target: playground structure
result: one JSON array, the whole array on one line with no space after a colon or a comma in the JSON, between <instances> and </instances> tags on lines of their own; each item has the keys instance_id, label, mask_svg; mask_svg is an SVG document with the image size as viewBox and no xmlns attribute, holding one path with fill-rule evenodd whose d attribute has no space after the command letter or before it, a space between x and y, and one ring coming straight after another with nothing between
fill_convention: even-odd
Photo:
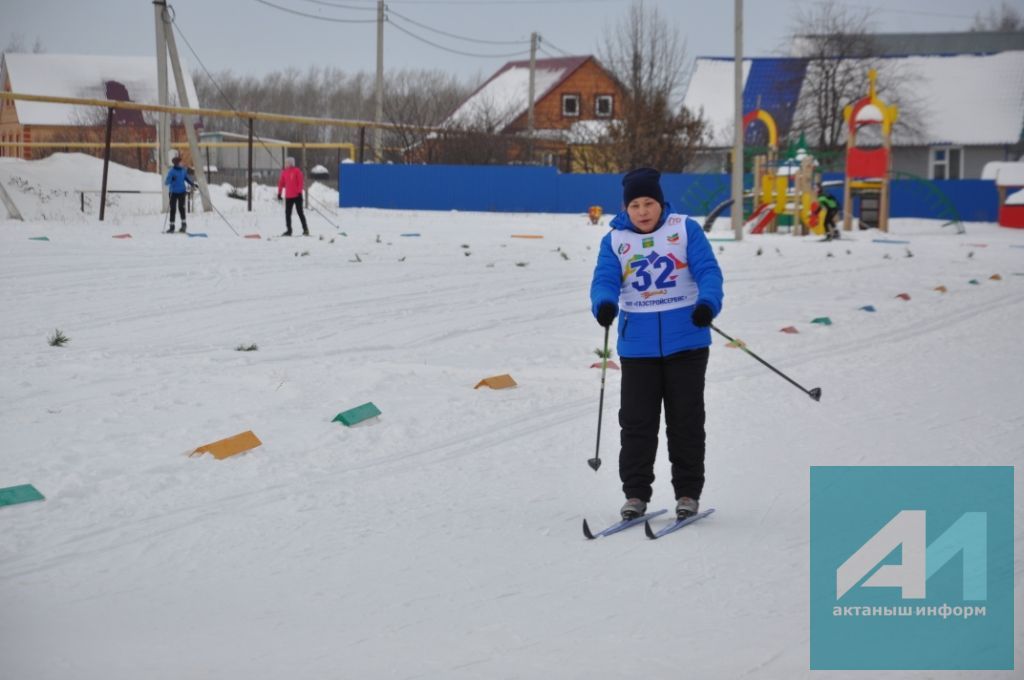
<instances>
[{"instance_id":1,"label":"playground structure","mask_svg":"<svg viewBox=\"0 0 1024 680\"><path fill-rule=\"evenodd\" d=\"M898 106L888 105L878 98L876 90L877 72L873 69L868 71L869 88L868 95L845 107L843 111L847 132L845 171L843 230L852 231L853 203L855 196L859 201L859 220L862 225L876 226L881 232L888 232L890 197L890 183L892 128L898 117ZM880 126L881 138L881 147L857 147L857 135L862 129L874 125Z\"/></svg>"},{"instance_id":2,"label":"playground structure","mask_svg":"<svg viewBox=\"0 0 1024 680\"><path fill-rule=\"evenodd\" d=\"M994 180L997 189L999 210L998 215L998 222L1001 226L1013 228L1024 228L1024 160L1015 162L991 162L986 165L982 174L982 179Z\"/></svg>"},{"instance_id":3,"label":"playground structure","mask_svg":"<svg viewBox=\"0 0 1024 680\"><path fill-rule=\"evenodd\" d=\"M792 157L780 162L778 158L778 135L776 122L768 111L758 108L748 113L743 120L743 130L759 120L768 129L768 153L755 156L753 162L752 210L745 218L744 228L751 233L777 233L779 225L789 225L793 235L802 236L811 231L820 235L824 230L823 220L824 212L817 205L815 187L815 159L802 148L798 149Z\"/></svg>"},{"instance_id":4,"label":"playground structure","mask_svg":"<svg viewBox=\"0 0 1024 680\"><path fill-rule=\"evenodd\" d=\"M876 88L877 72L872 68L868 73L868 94L843 108L844 123L847 127L843 211L843 230L851 231L855 212L862 227L876 227L883 232L888 232L891 195L891 169L892 129L898 117L898 106L886 104L878 97ZM759 107L746 114L743 120L743 130L759 120L768 129L768 151L753 158L753 188L747 196L752 198L751 212L744 215L744 227L750 233L776 233L780 226L789 226L793 235L802 236L811 232L821 235L824 231L825 210L817 203L817 162L804 148L802 141L795 153L785 160L779 160L777 125L771 113ZM858 144L858 135L870 126L879 126L880 145ZM954 215L949 222L959 224L959 217Z\"/></svg>"}]
</instances>

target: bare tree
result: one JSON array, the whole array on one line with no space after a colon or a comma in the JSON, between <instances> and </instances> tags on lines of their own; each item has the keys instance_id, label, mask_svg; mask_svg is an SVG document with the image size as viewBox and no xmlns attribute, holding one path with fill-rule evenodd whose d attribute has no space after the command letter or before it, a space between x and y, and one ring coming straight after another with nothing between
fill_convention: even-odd
<instances>
[{"instance_id":1,"label":"bare tree","mask_svg":"<svg viewBox=\"0 0 1024 680\"><path fill-rule=\"evenodd\" d=\"M913 86L914 72L905 59L883 59L873 36L873 26L869 9L844 6L833 0L797 9L793 19L795 27L788 40L796 56L808 58L807 70L791 130L791 137L804 135L810 145L826 154L837 157L845 145L846 135L843 115L844 107L867 95L868 89L867 73L872 68L878 72L877 93L880 98L899 107L898 131L904 141L914 141L921 137L924 127L920 103L921 93Z\"/></svg>"},{"instance_id":2,"label":"bare tree","mask_svg":"<svg viewBox=\"0 0 1024 680\"><path fill-rule=\"evenodd\" d=\"M460 84L456 78L440 71L420 71L403 70L387 74L384 89L384 114L386 121L398 127L387 132L385 146L399 149L405 152L422 144L429 134L427 129L441 124L445 119L468 94L468 88Z\"/></svg>"},{"instance_id":3,"label":"bare tree","mask_svg":"<svg viewBox=\"0 0 1024 680\"><path fill-rule=\"evenodd\" d=\"M984 15L980 10L976 13L970 31L988 31L1011 32L1024 31L1024 12L1004 1L998 10L991 8Z\"/></svg>"},{"instance_id":4,"label":"bare tree","mask_svg":"<svg viewBox=\"0 0 1024 680\"><path fill-rule=\"evenodd\" d=\"M40 38L37 36L30 51L27 47L26 36L22 33L11 33L7 45L3 51L6 53L25 53L31 51L33 53L45 53L46 50Z\"/></svg>"},{"instance_id":5,"label":"bare tree","mask_svg":"<svg viewBox=\"0 0 1024 680\"><path fill-rule=\"evenodd\" d=\"M872 25L868 9L848 8L831 1L797 8L794 18L796 29L789 39L795 47L796 56L809 58L801 98L801 105L796 112L793 129L804 134L815 147L824 151L837 151L843 146L845 138L843 127L843 107L866 94L865 81L867 69L877 66L876 48L871 36Z\"/></svg>"},{"instance_id":6,"label":"bare tree","mask_svg":"<svg viewBox=\"0 0 1024 680\"><path fill-rule=\"evenodd\" d=\"M680 171L690 163L705 137L706 126L701 117L686 110L681 104L679 91L686 61L685 43L655 8L648 8L642 0L636 0L618 24L606 31L599 53L600 61L618 81L623 95L622 114L615 124L609 125L601 141L609 146L611 159L621 170L645 165L657 167L664 171Z\"/></svg>"},{"instance_id":7,"label":"bare tree","mask_svg":"<svg viewBox=\"0 0 1024 680\"><path fill-rule=\"evenodd\" d=\"M373 116L373 78L364 72L350 74L336 68L324 68L313 66L304 73L294 69L273 72L263 77L239 76L227 71L214 74L212 78L205 73L193 73L199 98L205 105L246 110L356 120L371 120ZM389 122L404 126L390 135L386 146L396 148L408 147L423 137L414 131L419 127L437 124L469 91L456 80L438 71L416 71L389 72L385 78L385 114ZM304 142L359 143L359 130L353 127L316 126L288 123L261 122L257 126L257 135L299 143ZM247 130L245 120L223 119L216 122L219 129L244 134ZM311 151L307 162L333 166L335 151Z\"/></svg>"}]
</instances>

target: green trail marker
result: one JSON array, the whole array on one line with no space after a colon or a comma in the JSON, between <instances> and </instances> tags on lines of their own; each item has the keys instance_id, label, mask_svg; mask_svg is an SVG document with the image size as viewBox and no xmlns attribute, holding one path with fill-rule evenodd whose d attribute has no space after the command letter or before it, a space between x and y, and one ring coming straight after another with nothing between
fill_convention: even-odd
<instances>
[{"instance_id":1,"label":"green trail marker","mask_svg":"<svg viewBox=\"0 0 1024 680\"><path fill-rule=\"evenodd\" d=\"M340 422L344 425L350 427L367 420L381 415L381 411L372 402L368 402L354 408L341 412L334 418L332 422Z\"/></svg>"},{"instance_id":2,"label":"green trail marker","mask_svg":"<svg viewBox=\"0 0 1024 680\"><path fill-rule=\"evenodd\" d=\"M31 484L26 484L12 487L0 488L0 507L8 505L12 505L39 500L44 500L45 497Z\"/></svg>"}]
</instances>

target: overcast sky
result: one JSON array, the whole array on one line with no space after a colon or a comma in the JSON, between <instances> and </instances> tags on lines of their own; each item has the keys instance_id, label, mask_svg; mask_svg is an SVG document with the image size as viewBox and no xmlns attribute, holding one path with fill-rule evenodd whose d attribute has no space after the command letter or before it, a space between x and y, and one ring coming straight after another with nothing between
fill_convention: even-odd
<instances>
[{"instance_id":1,"label":"overcast sky","mask_svg":"<svg viewBox=\"0 0 1024 680\"><path fill-rule=\"evenodd\" d=\"M526 57L530 32L538 31L549 54L596 54L603 33L623 17L632 0L391 0L385 32L385 69L426 68L443 70L465 80L488 76L508 60ZM336 66L349 71L375 71L375 0L173 0L178 29L208 69L258 75L289 67L305 69L314 64ZM154 12L151 0L0 0L4 18L0 45L6 46L16 34L30 47L38 39L49 53L142 55L154 53ZM872 9L880 32L935 32L967 29L976 12L998 8L1002 0L845 0L841 3L857 9ZM688 57L732 54L732 0L644 0L687 39ZM810 7L816 0L745 0L745 54L755 56L780 54L797 9ZM196 60L179 36L179 49L189 68L199 67ZM1006 3L1024 12L1024 0L1010 0ZM456 55L445 49L489 56ZM369 23L329 22L329 18ZM472 42L455 36L490 42Z\"/></svg>"}]
</instances>

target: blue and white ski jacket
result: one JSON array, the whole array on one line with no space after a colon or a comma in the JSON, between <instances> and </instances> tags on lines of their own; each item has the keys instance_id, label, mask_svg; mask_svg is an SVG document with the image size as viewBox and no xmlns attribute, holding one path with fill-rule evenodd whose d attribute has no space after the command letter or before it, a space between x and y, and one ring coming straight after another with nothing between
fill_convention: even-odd
<instances>
[{"instance_id":1,"label":"blue and white ski jacket","mask_svg":"<svg viewBox=\"0 0 1024 680\"><path fill-rule=\"evenodd\" d=\"M690 318L697 303L707 304L716 317L721 310L723 297L723 276L710 244L699 224L687 216L673 213L666 202L658 226L648 235L637 231L624 210L611 221L612 230L602 239L591 285L592 312L596 316L601 303L615 303L619 307L617 352L623 358L664 357L681 351L708 347L711 343L710 329L695 326Z\"/></svg>"},{"instance_id":2,"label":"blue and white ski jacket","mask_svg":"<svg viewBox=\"0 0 1024 680\"><path fill-rule=\"evenodd\" d=\"M186 168L180 165L170 167L165 179L165 185L170 187L170 193L175 194L187 193L186 183L194 187L195 183L188 177Z\"/></svg>"}]
</instances>

